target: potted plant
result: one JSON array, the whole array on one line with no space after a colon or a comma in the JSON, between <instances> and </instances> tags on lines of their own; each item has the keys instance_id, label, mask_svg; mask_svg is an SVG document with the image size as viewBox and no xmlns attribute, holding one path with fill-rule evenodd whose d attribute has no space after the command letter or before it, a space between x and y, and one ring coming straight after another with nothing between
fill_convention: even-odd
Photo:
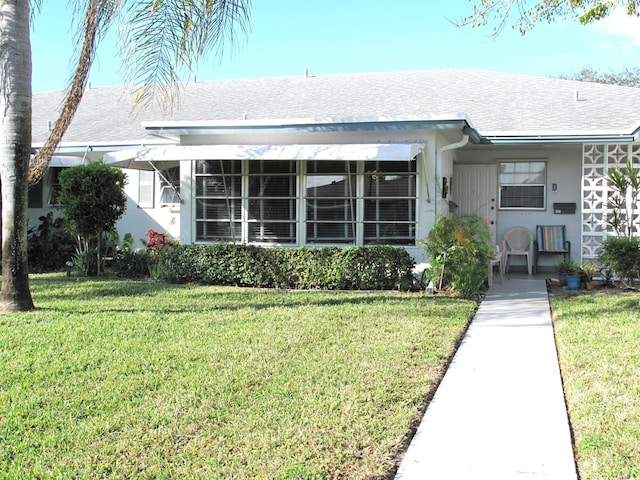
<instances>
[{"instance_id":1,"label":"potted plant","mask_svg":"<svg viewBox=\"0 0 640 480\"><path fill-rule=\"evenodd\" d=\"M567 257L556 263L556 270L558 271L561 283L564 278L568 288L571 289L578 289L580 282L580 267L571 257Z\"/></svg>"},{"instance_id":2,"label":"potted plant","mask_svg":"<svg viewBox=\"0 0 640 480\"><path fill-rule=\"evenodd\" d=\"M580 268L580 272L585 276L586 282L586 288L589 290L593 288L593 278L595 274L599 272L599 268L594 263L588 262L582 264Z\"/></svg>"}]
</instances>

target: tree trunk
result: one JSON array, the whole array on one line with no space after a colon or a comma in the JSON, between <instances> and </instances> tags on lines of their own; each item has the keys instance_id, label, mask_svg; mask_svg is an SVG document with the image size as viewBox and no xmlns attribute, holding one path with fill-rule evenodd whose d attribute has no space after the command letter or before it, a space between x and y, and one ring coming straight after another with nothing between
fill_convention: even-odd
<instances>
[{"instance_id":1,"label":"tree trunk","mask_svg":"<svg viewBox=\"0 0 640 480\"><path fill-rule=\"evenodd\" d=\"M0 293L0 309L4 311L26 311L34 308L29 286L27 252L27 232L28 226L27 209L28 171L31 148L31 54L29 16L30 2L25 0L0 0L0 67L2 71L0 89L0 107L2 114L2 122L0 126L0 181L2 193L2 289Z\"/></svg>"},{"instance_id":2,"label":"tree trunk","mask_svg":"<svg viewBox=\"0 0 640 480\"><path fill-rule=\"evenodd\" d=\"M99 232L96 238L97 245L96 252L96 257L97 255L96 262L97 266L96 267L96 275L97 277L101 276L101 267L102 245L102 232Z\"/></svg>"}]
</instances>

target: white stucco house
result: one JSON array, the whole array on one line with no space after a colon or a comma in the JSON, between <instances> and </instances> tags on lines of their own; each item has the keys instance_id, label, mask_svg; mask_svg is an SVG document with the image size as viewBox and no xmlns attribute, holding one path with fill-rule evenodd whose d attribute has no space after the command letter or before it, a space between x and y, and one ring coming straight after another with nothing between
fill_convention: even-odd
<instances>
[{"instance_id":1,"label":"white stucco house","mask_svg":"<svg viewBox=\"0 0 640 480\"><path fill-rule=\"evenodd\" d=\"M183 243L227 241L280 246L312 246L389 244L404 247L420 262L427 260L418 240L425 238L435 219L453 209L460 213L476 212L486 216L496 241L512 226L565 225L576 261L594 258L606 233L606 170L630 160L640 165L640 89L548 78L472 70L428 71L265 78L188 83L183 86L179 104L169 112L149 107L131 115L132 95L125 87L89 88L42 184L30 193L30 222L56 206L56 179L60 168L104 158L105 162L127 170L129 209L116 228L141 240L148 229L167 232ZM34 95L33 107L33 149L41 146L62 102L62 91ZM540 258L541 268L552 267L556 258Z\"/></svg>"}]
</instances>

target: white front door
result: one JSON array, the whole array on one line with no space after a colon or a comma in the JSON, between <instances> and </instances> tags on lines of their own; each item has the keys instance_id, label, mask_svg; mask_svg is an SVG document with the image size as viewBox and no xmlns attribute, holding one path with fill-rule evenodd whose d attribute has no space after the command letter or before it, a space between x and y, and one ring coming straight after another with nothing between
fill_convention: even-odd
<instances>
[{"instance_id":1,"label":"white front door","mask_svg":"<svg viewBox=\"0 0 640 480\"><path fill-rule=\"evenodd\" d=\"M454 175L451 187L452 199L458 206L457 212L461 214L477 214L486 218L489 225L493 243L496 244L497 212L497 168L496 164L484 165L455 164L453 171Z\"/></svg>"}]
</instances>

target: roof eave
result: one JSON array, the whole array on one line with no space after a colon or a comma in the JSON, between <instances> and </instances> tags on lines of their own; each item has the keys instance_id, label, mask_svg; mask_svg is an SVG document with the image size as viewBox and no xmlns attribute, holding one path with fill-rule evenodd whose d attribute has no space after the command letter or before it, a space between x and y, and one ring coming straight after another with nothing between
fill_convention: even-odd
<instances>
[{"instance_id":1,"label":"roof eave","mask_svg":"<svg viewBox=\"0 0 640 480\"><path fill-rule=\"evenodd\" d=\"M142 146L160 146L174 143L168 141L155 138L151 139L147 139L107 142L64 142L58 145L54 154L69 154L77 156L81 156L87 152L109 152L134 148ZM32 154L34 154L44 145L41 142L32 144Z\"/></svg>"},{"instance_id":2,"label":"roof eave","mask_svg":"<svg viewBox=\"0 0 640 480\"><path fill-rule=\"evenodd\" d=\"M640 141L640 126L636 127L623 132L617 131L581 131L552 133L550 132L541 132L537 133L531 132L504 132L486 133L482 135L483 142L495 145L524 145L547 144L571 144L594 143L629 143Z\"/></svg>"},{"instance_id":3,"label":"roof eave","mask_svg":"<svg viewBox=\"0 0 640 480\"><path fill-rule=\"evenodd\" d=\"M197 135L236 134L240 135L271 134L328 133L362 132L373 131L443 130L457 130L469 135L473 143L482 143L482 137L463 114L441 116L434 115L405 117L396 116L378 117L350 117L315 119L269 120L244 120L240 122L235 121L199 122L143 122L143 126L149 134L164 137L170 136Z\"/></svg>"},{"instance_id":4,"label":"roof eave","mask_svg":"<svg viewBox=\"0 0 640 480\"><path fill-rule=\"evenodd\" d=\"M596 143L631 143L636 142L640 139L640 135L637 132L632 134L602 135L561 135L539 136L483 136L484 143L495 145L525 145L548 144L573 144Z\"/></svg>"}]
</instances>

